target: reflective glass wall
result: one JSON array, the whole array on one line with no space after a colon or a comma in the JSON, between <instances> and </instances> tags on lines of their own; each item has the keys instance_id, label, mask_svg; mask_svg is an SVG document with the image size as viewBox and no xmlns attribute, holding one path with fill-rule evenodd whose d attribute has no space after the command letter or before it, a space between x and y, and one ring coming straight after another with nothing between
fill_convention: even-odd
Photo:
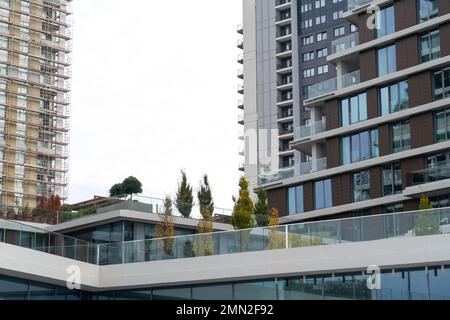
<instances>
[{"instance_id":1,"label":"reflective glass wall","mask_svg":"<svg viewBox=\"0 0 450 320\"><path fill-rule=\"evenodd\" d=\"M286 277L236 282L193 285L178 287L144 289L96 293L73 291L61 287L8 277L0 276L0 300L114 300L321 300L325 299L338 300L450 300L450 266L436 266L436 267L390 270L383 270L380 277L381 288L377 290L369 290L367 286L368 275L362 272Z\"/></svg>"}]
</instances>

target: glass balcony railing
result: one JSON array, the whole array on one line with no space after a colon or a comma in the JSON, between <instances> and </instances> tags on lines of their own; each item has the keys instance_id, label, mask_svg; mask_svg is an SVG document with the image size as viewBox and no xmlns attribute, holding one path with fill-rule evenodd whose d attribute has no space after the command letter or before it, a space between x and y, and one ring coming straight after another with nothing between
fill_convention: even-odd
<instances>
[{"instance_id":1,"label":"glass balcony railing","mask_svg":"<svg viewBox=\"0 0 450 320\"><path fill-rule=\"evenodd\" d=\"M312 173L325 170L327 169L327 158L319 158L321 159L313 160L308 162L304 162L297 166L296 169L296 175L303 175Z\"/></svg>"},{"instance_id":2,"label":"glass balcony railing","mask_svg":"<svg viewBox=\"0 0 450 320\"><path fill-rule=\"evenodd\" d=\"M308 95L307 99L315 98L323 95L328 94L339 89L342 89L358 83L360 82L360 70L352 72L339 77L327 80L320 83L315 84L308 87Z\"/></svg>"},{"instance_id":3,"label":"glass balcony railing","mask_svg":"<svg viewBox=\"0 0 450 320\"><path fill-rule=\"evenodd\" d=\"M327 169L327 158L319 158L321 159L313 160L308 162L304 162L288 169L281 169L277 172L273 174L269 175L259 175L259 184L264 184L271 183L295 177L302 175L309 174L315 172L322 171Z\"/></svg>"},{"instance_id":4,"label":"glass balcony railing","mask_svg":"<svg viewBox=\"0 0 450 320\"><path fill-rule=\"evenodd\" d=\"M348 4L347 9L349 11L354 9L365 5L370 3L374 1L375 0L348 0Z\"/></svg>"},{"instance_id":5,"label":"glass balcony railing","mask_svg":"<svg viewBox=\"0 0 450 320\"><path fill-rule=\"evenodd\" d=\"M302 223L288 225L221 232L126 242L95 244L58 234L17 222L5 220L0 220L0 242L22 247L75 260L98 265L108 265L178 259L239 253L342 244L396 238L418 237L450 233L450 207L427 210L347 218L342 219Z\"/></svg>"},{"instance_id":6,"label":"glass balcony railing","mask_svg":"<svg viewBox=\"0 0 450 320\"><path fill-rule=\"evenodd\" d=\"M409 175L409 181L408 186L414 186L432 182L441 181L441 180L450 179L450 164L446 164L448 165L443 165L425 169L413 172Z\"/></svg>"},{"instance_id":7,"label":"glass balcony railing","mask_svg":"<svg viewBox=\"0 0 450 320\"><path fill-rule=\"evenodd\" d=\"M40 251L44 253L55 255L75 260L93 264L97 264L98 252L98 245L86 241L51 232L22 223L10 220L6 220L0 219L0 242L4 242L9 244L18 246L33 250Z\"/></svg>"},{"instance_id":8,"label":"glass balcony railing","mask_svg":"<svg viewBox=\"0 0 450 320\"><path fill-rule=\"evenodd\" d=\"M332 54L335 54L340 52L354 47L358 45L359 43L359 34L360 33L356 32L347 36L339 38L331 42L331 50Z\"/></svg>"},{"instance_id":9,"label":"glass balcony railing","mask_svg":"<svg viewBox=\"0 0 450 320\"><path fill-rule=\"evenodd\" d=\"M321 133L325 131L326 131L326 121L321 121L313 123L303 126L294 128L294 140L300 140L311 136L315 134Z\"/></svg>"}]
</instances>

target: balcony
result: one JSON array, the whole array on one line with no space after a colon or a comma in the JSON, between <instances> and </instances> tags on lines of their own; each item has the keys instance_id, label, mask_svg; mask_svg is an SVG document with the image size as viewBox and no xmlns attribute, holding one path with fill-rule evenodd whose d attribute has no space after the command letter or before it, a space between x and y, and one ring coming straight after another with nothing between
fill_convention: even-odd
<instances>
[{"instance_id":1,"label":"balcony","mask_svg":"<svg viewBox=\"0 0 450 320\"><path fill-rule=\"evenodd\" d=\"M280 78L277 82L277 86L280 87L291 85L292 85L293 81L293 79L292 74L291 76L285 77Z\"/></svg>"},{"instance_id":2,"label":"balcony","mask_svg":"<svg viewBox=\"0 0 450 320\"><path fill-rule=\"evenodd\" d=\"M260 184L265 184L272 183L287 179L293 178L297 176L308 174L325 170L327 169L327 158L323 158L316 160L302 163L293 167L285 169L281 169L276 173L269 175L260 175L258 179Z\"/></svg>"},{"instance_id":3,"label":"balcony","mask_svg":"<svg viewBox=\"0 0 450 320\"><path fill-rule=\"evenodd\" d=\"M295 128L294 133L294 139L297 140L301 140L312 136L313 135L326 131L326 122L327 121L323 120L299 127Z\"/></svg>"},{"instance_id":4,"label":"balcony","mask_svg":"<svg viewBox=\"0 0 450 320\"><path fill-rule=\"evenodd\" d=\"M279 170L277 173L269 175L260 175L258 178L258 183L261 185L272 183L287 179L292 178L295 176L295 170L292 166L292 168L284 169Z\"/></svg>"},{"instance_id":5,"label":"balcony","mask_svg":"<svg viewBox=\"0 0 450 320\"><path fill-rule=\"evenodd\" d=\"M238 170L242 172L245 172L245 164L244 162L240 162L239 165Z\"/></svg>"},{"instance_id":6,"label":"balcony","mask_svg":"<svg viewBox=\"0 0 450 320\"><path fill-rule=\"evenodd\" d=\"M327 80L317 84L312 85L308 89L308 95L307 99L311 99L326 95L338 90L351 86L360 82L360 70L352 72L339 77Z\"/></svg>"},{"instance_id":7,"label":"balcony","mask_svg":"<svg viewBox=\"0 0 450 320\"><path fill-rule=\"evenodd\" d=\"M281 128L279 131L279 136L282 136L289 135L293 134L294 130L293 131L293 126L288 126L290 127Z\"/></svg>"},{"instance_id":8,"label":"balcony","mask_svg":"<svg viewBox=\"0 0 450 320\"><path fill-rule=\"evenodd\" d=\"M244 86L243 84L239 84L238 87L237 92L240 94L244 94Z\"/></svg>"},{"instance_id":9,"label":"balcony","mask_svg":"<svg viewBox=\"0 0 450 320\"><path fill-rule=\"evenodd\" d=\"M244 62L244 56L241 54L237 56L237 62L241 64L245 63Z\"/></svg>"},{"instance_id":10,"label":"balcony","mask_svg":"<svg viewBox=\"0 0 450 320\"><path fill-rule=\"evenodd\" d=\"M280 94L278 97L277 103L280 105L281 104L291 103L293 99L293 92L289 91L290 92Z\"/></svg>"},{"instance_id":11,"label":"balcony","mask_svg":"<svg viewBox=\"0 0 450 320\"><path fill-rule=\"evenodd\" d=\"M289 41L289 43L285 43L277 48L276 53L279 56L284 56L291 53L292 51L292 45Z\"/></svg>"},{"instance_id":12,"label":"balcony","mask_svg":"<svg viewBox=\"0 0 450 320\"><path fill-rule=\"evenodd\" d=\"M289 6L291 4L291 0L277 0L276 3L276 9L278 9L283 6L283 7L285 6Z\"/></svg>"},{"instance_id":13,"label":"balcony","mask_svg":"<svg viewBox=\"0 0 450 320\"><path fill-rule=\"evenodd\" d=\"M289 40L291 37L292 33L290 29L284 29L282 30L278 30L276 33L276 40L278 41Z\"/></svg>"},{"instance_id":14,"label":"balcony","mask_svg":"<svg viewBox=\"0 0 450 320\"><path fill-rule=\"evenodd\" d=\"M244 110L244 100L239 100L238 103L238 109Z\"/></svg>"},{"instance_id":15,"label":"balcony","mask_svg":"<svg viewBox=\"0 0 450 320\"><path fill-rule=\"evenodd\" d=\"M359 45L359 34L360 33L356 32L347 36L339 38L331 42L331 53L334 54L338 53L345 50L352 48L358 45Z\"/></svg>"},{"instance_id":16,"label":"balcony","mask_svg":"<svg viewBox=\"0 0 450 320\"><path fill-rule=\"evenodd\" d=\"M321 158L316 160L312 160L308 162L304 162L302 163L296 167L296 175L301 175L310 174L316 172L322 171L327 169L327 158Z\"/></svg>"},{"instance_id":17,"label":"balcony","mask_svg":"<svg viewBox=\"0 0 450 320\"><path fill-rule=\"evenodd\" d=\"M238 139L241 140L245 140L245 138L244 131L239 131L238 135Z\"/></svg>"},{"instance_id":18,"label":"balcony","mask_svg":"<svg viewBox=\"0 0 450 320\"><path fill-rule=\"evenodd\" d=\"M237 46L239 49L243 49L244 45L244 43L243 39L238 39L237 42Z\"/></svg>"},{"instance_id":19,"label":"balcony","mask_svg":"<svg viewBox=\"0 0 450 320\"><path fill-rule=\"evenodd\" d=\"M281 11L276 17L276 24L279 25L285 25L290 23L291 19L291 12L286 10L287 11Z\"/></svg>"},{"instance_id":20,"label":"balcony","mask_svg":"<svg viewBox=\"0 0 450 320\"><path fill-rule=\"evenodd\" d=\"M282 110L282 111L278 113L278 120L281 120L293 117L294 113L292 108L286 110Z\"/></svg>"},{"instance_id":21,"label":"balcony","mask_svg":"<svg viewBox=\"0 0 450 320\"><path fill-rule=\"evenodd\" d=\"M237 24L237 33L242 34L244 33L243 24L239 24L238 26Z\"/></svg>"},{"instance_id":22,"label":"balcony","mask_svg":"<svg viewBox=\"0 0 450 320\"><path fill-rule=\"evenodd\" d=\"M244 73L243 69L239 69L237 73L237 77L241 79L244 79Z\"/></svg>"},{"instance_id":23,"label":"balcony","mask_svg":"<svg viewBox=\"0 0 450 320\"><path fill-rule=\"evenodd\" d=\"M243 156L245 156L245 149L242 145L241 147L239 147L238 151L238 155Z\"/></svg>"},{"instance_id":24,"label":"balcony","mask_svg":"<svg viewBox=\"0 0 450 320\"><path fill-rule=\"evenodd\" d=\"M408 186L415 186L424 184L434 182L450 179L450 164L445 164L447 165L442 165L417 171L411 172L408 178Z\"/></svg>"},{"instance_id":25,"label":"balcony","mask_svg":"<svg viewBox=\"0 0 450 320\"><path fill-rule=\"evenodd\" d=\"M277 66L277 71L285 70L287 71L285 72L288 72L291 70L286 70L286 69L290 68L288 69L292 68L292 60L286 60L286 61L278 63Z\"/></svg>"},{"instance_id":26,"label":"balcony","mask_svg":"<svg viewBox=\"0 0 450 320\"><path fill-rule=\"evenodd\" d=\"M294 150L290 147L289 142L288 144L284 144L279 147L279 152L282 153L293 151Z\"/></svg>"},{"instance_id":27,"label":"balcony","mask_svg":"<svg viewBox=\"0 0 450 320\"><path fill-rule=\"evenodd\" d=\"M238 124L243 125L244 125L244 115L240 114L239 116L238 114Z\"/></svg>"},{"instance_id":28,"label":"balcony","mask_svg":"<svg viewBox=\"0 0 450 320\"><path fill-rule=\"evenodd\" d=\"M354 10L354 9L368 4L374 1L375 0L348 0L347 11Z\"/></svg>"}]
</instances>

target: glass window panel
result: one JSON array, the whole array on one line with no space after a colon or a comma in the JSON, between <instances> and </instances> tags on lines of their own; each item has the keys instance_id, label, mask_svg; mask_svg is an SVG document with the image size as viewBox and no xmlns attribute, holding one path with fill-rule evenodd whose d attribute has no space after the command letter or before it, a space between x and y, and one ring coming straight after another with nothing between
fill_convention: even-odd
<instances>
[{"instance_id":1,"label":"glass window panel","mask_svg":"<svg viewBox=\"0 0 450 320\"><path fill-rule=\"evenodd\" d=\"M406 272L397 271L393 273L390 269L382 272L380 276L381 284L381 290L377 290L377 299L382 300L409 300L408 281L408 276Z\"/></svg>"},{"instance_id":2,"label":"glass window panel","mask_svg":"<svg viewBox=\"0 0 450 320\"><path fill-rule=\"evenodd\" d=\"M297 186L296 189L296 209L297 213L302 213L304 212L303 187L304 186Z\"/></svg>"},{"instance_id":3,"label":"glass window panel","mask_svg":"<svg viewBox=\"0 0 450 320\"><path fill-rule=\"evenodd\" d=\"M295 187L293 188L289 188L288 191L288 198L289 214L295 214L296 212L296 202Z\"/></svg>"},{"instance_id":4,"label":"glass window panel","mask_svg":"<svg viewBox=\"0 0 450 320\"><path fill-rule=\"evenodd\" d=\"M175 288L161 289L153 290L152 295L152 299L155 300L190 300L191 298L191 288L189 287L184 287L182 288Z\"/></svg>"},{"instance_id":5,"label":"glass window panel","mask_svg":"<svg viewBox=\"0 0 450 320\"><path fill-rule=\"evenodd\" d=\"M413 300L427 300L429 299L427 279L427 276L424 268L422 269L414 270L410 270L409 273L409 277L410 289L409 287L410 295L410 299Z\"/></svg>"},{"instance_id":6,"label":"glass window panel","mask_svg":"<svg viewBox=\"0 0 450 320\"><path fill-rule=\"evenodd\" d=\"M352 300L355 298L355 294L354 289L352 276L348 275L342 275L340 276L336 275L335 277L331 276L325 276L323 280L324 294L324 298L328 300Z\"/></svg>"},{"instance_id":7,"label":"glass window panel","mask_svg":"<svg viewBox=\"0 0 450 320\"><path fill-rule=\"evenodd\" d=\"M325 195L325 206L328 208L332 207L332 190L331 179L329 179L324 181Z\"/></svg>"},{"instance_id":8,"label":"glass window panel","mask_svg":"<svg viewBox=\"0 0 450 320\"><path fill-rule=\"evenodd\" d=\"M351 158L350 141L350 137L344 137L342 140L342 160L344 165L352 163L351 162Z\"/></svg>"},{"instance_id":9,"label":"glass window panel","mask_svg":"<svg viewBox=\"0 0 450 320\"><path fill-rule=\"evenodd\" d=\"M430 296L431 300L450 300L450 269L447 265L445 268L438 267L434 269L429 268L429 280Z\"/></svg>"},{"instance_id":10,"label":"glass window panel","mask_svg":"<svg viewBox=\"0 0 450 320\"><path fill-rule=\"evenodd\" d=\"M350 98L350 102L351 108L350 106L351 118L351 123L357 123L359 120L359 111L358 98L357 96Z\"/></svg>"},{"instance_id":11,"label":"glass window panel","mask_svg":"<svg viewBox=\"0 0 450 320\"><path fill-rule=\"evenodd\" d=\"M279 296L280 300L318 300L323 298L323 294L322 279L320 276L308 276L304 278L302 277L291 278L287 278L279 281Z\"/></svg>"},{"instance_id":12,"label":"glass window panel","mask_svg":"<svg viewBox=\"0 0 450 320\"><path fill-rule=\"evenodd\" d=\"M366 132L362 132L360 135L360 160L366 160L370 158L370 148L371 148L369 140L369 133L367 130Z\"/></svg>"},{"instance_id":13,"label":"glass window panel","mask_svg":"<svg viewBox=\"0 0 450 320\"><path fill-rule=\"evenodd\" d=\"M0 276L0 300L28 300L28 281L15 279L8 277Z\"/></svg>"},{"instance_id":14,"label":"glass window panel","mask_svg":"<svg viewBox=\"0 0 450 320\"><path fill-rule=\"evenodd\" d=\"M192 292L192 299L197 300L233 300L233 288L232 284L224 284L222 285L196 286L193 287Z\"/></svg>"},{"instance_id":15,"label":"glass window panel","mask_svg":"<svg viewBox=\"0 0 450 320\"><path fill-rule=\"evenodd\" d=\"M400 109L404 109L408 108L409 104L408 82L407 81L403 81L398 85L400 86L399 90L400 94Z\"/></svg>"},{"instance_id":16,"label":"glass window panel","mask_svg":"<svg viewBox=\"0 0 450 320\"><path fill-rule=\"evenodd\" d=\"M350 120L349 107L349 100L347 99L345 99L341 101L341 116L342 126L348 126L350 123L349 118Z\"/></svg>"},{"instance_id":17,"label":"glass window panel","mask_svg":"<svg viewBox=\"0 0 450 320\"><path fill-rule=\"evenodd\" d=\"M378 75L381 76L388 74L387 55L387 49L385 48L383 48L378 50Z\"/></svg>"},{"instance_id":18,"label":"glass window panel","mask_svg":"<svg viewBox=\"0 0 450 320\"><path fill-rule=\"evenodd\" d=\"M315 182L315 205L316 209L321 209L325 207L324 198L324 192L323 181L317 181L319 182Z\"/></svg>"},{"instance_id":19,"label":"glass window panel","mask_svg":"<svg viewBox=\"0 0 450 320\"><path fill-rule=\"evenodd\" d=\"M389 114L390 112L390 108L389 91L389 87L385 87L380 89L381 100L381 111L383 116Z\"/></svg>"},{"instance_id":20,"label":"glass window panel","mask_svg":"<svg viewBox=\"0 0 450 320\"><path fill-rule=\"evenodd\" d=\"M398 89L398 84L396 84L391 86L390 87L390 112L393 113L399 111L400 109L399 104L400 106L400 101Z\"/></svg>"},{"instance_id":21,"label":"glass window panel","mask_svg":"<svg viewBox=\"0 0 450 320\"><path fill-rule=\"evenodd\" d=\"M366 93L364 93L359 95L359 121L363 121L368 119L367 110L367 97Z\"/></svg>"},{"instance_id":22,"label":"glass window panel","mask_svg":"<svg viewBox=\"0 0 450 320\"><path fill-rule=\"evenodd\" d=\"M371 130L371 157L374 158L379 156L379 140L378 129L373 129L375 130Z\"/></svg>"},{"instance_id":23,"label":"glass window panel","mask_svg":"<svg viewBox=\"0 0 450 320\"><path fill-rule=\"evenodd\" d=\"M352 162L356 162L360 161L360 135L358 134L351 136L351 149L352 147L351 154Z\"/></svg>"},{"instance_id":24,"label":"glass window panel","mask_svg":"<svg viewBox=\"0 0 450 320\"><path fill-rule=\"evenodd\" d=\"M267 281L259 281L240 283L236 283L234 286L234 296L235 300L277 300L277 292L275 282L274 280L269 280Z\"/></svg>"},{"instance_id":25,"label":"glass window panel","mask_svg":"<svg viewBox=\"0 0 450 320\"><path fill-rule=\"evenodd\" d=\"M396 50L395 45L393 45L387 48L388 69L388 73L392 73L397 71L396 56Z\"/></svg>"}]
</instances>

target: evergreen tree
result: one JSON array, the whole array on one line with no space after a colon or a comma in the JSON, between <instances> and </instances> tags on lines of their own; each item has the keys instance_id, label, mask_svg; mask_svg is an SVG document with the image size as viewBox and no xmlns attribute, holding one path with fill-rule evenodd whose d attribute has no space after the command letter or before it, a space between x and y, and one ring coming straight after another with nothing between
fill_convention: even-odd
<instances>
[{"instance_id":1,"label":"evergreen tree","mask_svg":"<svg viewBox=\"0 0 450 320\"><path fill-rule=\"evenodd\" d=\"M160 223L157 224L155 230L155 234L157 238L163 238L163 249L167 255L173 255L173 250L175 231L174 220L172 208L172 201L168 195L164 201L164 212L162 215Z\"/></svg>"},{"instance_id":2,"label":"evergreen tree","mask_svg":"<svg viewBox=\"0 0 450 320\"><path fill-rule=\"evenodd\" d=\"M235 229L244 229L253 227L254 223L254 220L252 215L254 211L254 206L249 194L248 187L248 182L245 178L241 178L239 184L240 188L239 195L239 199L232 198L235 203L232 215L232 224Z\"/></svg>"},{"instance_id":3,"label":"evergreen tree","mask_svg":"<svg viewBox=\"0 0 450 320\"><path fill-rule=\"evenodd\" d=\"M120 183L116 184L114 184L110 189L109 191L110 197L115 197L123 195L122 186L122 184Z\"/></svg>"},{"instance_id":4,"label":"evergreen tree","mask_svg":"<svg viewBox=\"0 0 450 320\"><path fill-rule=\"evenodd\" d=\"M211 189L209 183L208 177L206 174L203 176L203 180L200 184L200 187L197 193L200 208L200 212L202 215L205 220L208 217L203 214L207 211L208 215L214 215L214 203L213 201Z\"/></svg>"},{"instance_id":5,"label":"evergreen tree","mask_svg":"<svg viewBox=\"0 0 450 320\"><path fill-rule=\"evenodd\" d=\"M431 209L433 208L428 197L427 196L423 196L420 198L419 209L420 210L426 210Z\"/></svg>"},{"instance_id":6,"label":"evergreen tree","mask_svg":"<svg viewBox=\"0 0 450 320\"><path fill-rule=\"evenodd\" d=\"M192 209L193 205L193 189L191 185L187 181L186 173L183 169L181 172L181 180L178 186L178 190L176 194L176 201L175 205L182 216L189 219Z\"/></svg>"},{"instance_id":7,"label":"evergreen tree","mask_svg":"<svg viewBox=\"0 0 450 320\"><path fill-rule=\"evenodd\" d=\"M203 219L199 221L197 229L198 233L197 246L197 251L199 256L208 256L213 254L214 250L214 243L213 238L211 234L214 231L213 226L212 216L206 207L202 212Z\"/></svg>"},{"instance_id":8,"label":"evergreen tree","mask_svg":"<svg viewBox=\"0 0 450 320\"><path fill-rule=\"evenodd\" d=\"M263 227L268 225L269 223L269 212L267 200L267 194L266 190L262 189L261 189L257 191L257 201L255 204L255 208L254 213L257 224L259 227Z\"/></svg>"}]
</instances>

